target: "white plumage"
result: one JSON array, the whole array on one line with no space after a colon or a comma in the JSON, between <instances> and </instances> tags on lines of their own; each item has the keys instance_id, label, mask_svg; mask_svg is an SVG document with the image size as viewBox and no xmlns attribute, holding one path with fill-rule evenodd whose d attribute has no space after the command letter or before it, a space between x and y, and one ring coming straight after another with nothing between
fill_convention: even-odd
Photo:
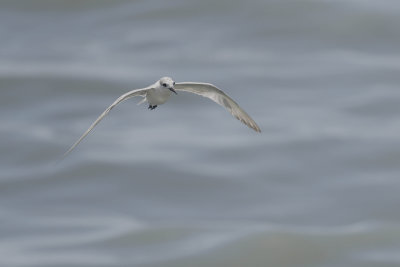
<instances>
[{"instance_id":1,"label":"white plumage","mask_svg":"<svg viewBox=\"0 0 400 267\"><path fill-rule=\"evenodd\" d=\"M206 83L187 82L175 83L170 77L164 77L155 83L145 88L130 91L122 95L109 106L92 124L87 130L71 147L64 155L65 156L73 150L89 133L110 111L114 107L123 101L131 97L140 96L144 97L142 102L147 101L149 104L149 109L153 109L160 105L165 103L169 98L172 92L176 94L176 91L184 91L194 93L210 99L224 107L236 118L257 132L261 132L261 130L254 120L231 98L222 91L212 84Z\"/></svg>"}]
</instances>

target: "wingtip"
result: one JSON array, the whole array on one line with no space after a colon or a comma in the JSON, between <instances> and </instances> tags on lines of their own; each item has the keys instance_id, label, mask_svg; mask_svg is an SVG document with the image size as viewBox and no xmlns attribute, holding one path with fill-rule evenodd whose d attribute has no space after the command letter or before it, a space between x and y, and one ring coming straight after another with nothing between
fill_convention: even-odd
<instances>
[{"instance_id":1,"label":"wingtip","mask_svg":"<svg viewBox=\"0 0 400 267\"><path fill-rule=\"evenodd\" d=\"M260 128L255 121L251 119L251 120L252 121L248 122L243 121L248 127L252 129L256 132L261 133L261 129Z\"/></svg>"},{"instance_id":2,"label":"wingtip","mask_svg":"<svg viewBox=\"0 0 400 267\"><path fill-rule=\"evenodd\" d=\"M62 156L61 158L62 160L66 158L70 153L72 150L71 148L65 152Z\"/></svg>"},{"instance_id":3,"label":"wingtip","mask_svg":"<svg viewBox=\"0 0 400 267\"><path fill-rule=\"evenodd\" d=\"M257 126L259 125L255 125L255 126L250 127L255 131L259 133L261 133L261 129Z\"/></svg>"}]
</instances>

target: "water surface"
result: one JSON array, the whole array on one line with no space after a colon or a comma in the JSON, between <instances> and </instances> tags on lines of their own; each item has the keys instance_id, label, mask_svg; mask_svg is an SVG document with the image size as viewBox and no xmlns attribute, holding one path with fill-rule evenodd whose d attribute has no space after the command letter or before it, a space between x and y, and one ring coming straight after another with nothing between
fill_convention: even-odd
<instances>
[{"instance_id":1,"label":"water surface","mask_svg":"<svg viewBox=\"0 0 400 267\"><path fill-rule=\"evenodd\" d=\"M399 266L400 232L399 192L400 154L400 90L399 40L400 4L396 1L373 2L355 1L181 1L0 1L0 156L0 256L0 266L263 266ZM57 160L105 108L124 92L149 85L163 76L171 76L177 81L208 81L225 90L257 121L263 132L259 135L238 122L227 112L207 99L186 93L173 94L169 102L153 111L135 104L141 99L130 99L114 109L68 157L56 165Z\"/></svg>"}]
</instances>

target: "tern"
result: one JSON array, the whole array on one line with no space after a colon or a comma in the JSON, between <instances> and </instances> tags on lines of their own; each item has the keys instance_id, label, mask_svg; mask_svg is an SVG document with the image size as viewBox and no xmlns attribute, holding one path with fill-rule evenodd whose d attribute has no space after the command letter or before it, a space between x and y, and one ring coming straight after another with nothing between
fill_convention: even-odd
<instances>
[{"instance_id":1,"label":"tern","mask_svg":"<svg viewBox=\"0 0 400 267\"><path fill-rule=\"evenodd\" d=\"M140 104L147 101L149 105L147 109L154 110L159 105L163 104L168 100L172 93L177 94L177 91L184 91L193 93L208 98L227 109L234 117L257 132L261 132L261 130L254 120L231 98L218 88L212 84L208 83L192 82L185 82L175 83L175 81L169 77L163 77L155 83L147 87L130 91L120 96L98 117L86 131L70 148L64 155L65 156L71 152L114 107L126 99L137 96L142 96L144 99L138 103Z\"/></svg>"}]
</instances>

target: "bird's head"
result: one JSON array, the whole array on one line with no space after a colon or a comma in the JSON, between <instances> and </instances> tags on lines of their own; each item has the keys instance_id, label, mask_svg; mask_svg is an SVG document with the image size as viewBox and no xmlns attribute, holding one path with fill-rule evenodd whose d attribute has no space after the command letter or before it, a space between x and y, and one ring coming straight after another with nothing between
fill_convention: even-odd
<instances>
[{"instance_id":1,"label":"bird's head","mask_svg":"<svg viewBox=\"0 0 400 267\"><path fill-rule=\"evenodd\" d=\"M177 93L174 89L175 82L171 79L173 78L168 77L164 77L159 80L160 86L162 88L168 89L169 90L175 93L176 95Z\"/></svg>"}]
</instances>

